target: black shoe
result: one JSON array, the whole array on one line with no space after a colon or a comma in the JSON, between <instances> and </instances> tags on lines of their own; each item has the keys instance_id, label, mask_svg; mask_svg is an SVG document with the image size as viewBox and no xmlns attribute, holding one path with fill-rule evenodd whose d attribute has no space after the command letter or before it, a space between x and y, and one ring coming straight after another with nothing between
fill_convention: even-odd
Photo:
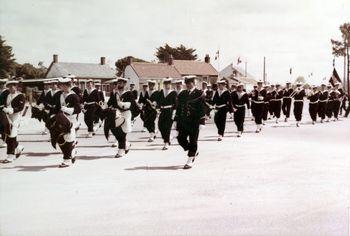
<instances>
[{"instance_id":1,"label":"black shoe","mask_svg":"<svg viewBox=\"0 0 350 236\"><path fill-rule=\"evenodd\" d=\"M59 168L65 168L70 166L64 163L61 163L59 166Z\"/></svg>"},{"instance_id":2,"label":"black shoe","mask_svg":"<svg viewBox=\"0 0 350 236\"><path fill-rule=\"evenodd\" d=\"M73 165L75 163L76 159L75 157L71 159Z\"/></svg>"}]
</instances>

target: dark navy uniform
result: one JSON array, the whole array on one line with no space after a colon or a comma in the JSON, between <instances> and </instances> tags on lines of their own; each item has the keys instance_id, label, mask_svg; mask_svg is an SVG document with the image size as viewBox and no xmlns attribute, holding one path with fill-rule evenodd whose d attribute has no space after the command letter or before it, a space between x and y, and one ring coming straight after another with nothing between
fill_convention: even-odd
<instances>
[{"instance_id":1,"label":"dark navy uniform","mask_svg":"<svg viewBox=\"0 0 350 236\"><path fill-rule=\"evenodd\" d=\"M314 124L315 121L316 122L317 119L318 105L319 100L320 92L311 92L308 97L309 101L309 113L311 118Z\"/></svg>"},{"instance_id":2,"label":"dark navy uniform","mask_svg":"<svg viewBox=\"0 0 350 236\"><path fill-rule=\"evenodd\" d=\"M258 126L262 125L263 112L264 110L265 104L266 90L264 89L260 89L256 88L252 93L252 105L254 102L254 106L255 112L254 111L255 122Z\"/></svg>"},{"instance_id":3,"label":"dark navy uniform","mask_svg":"<svg viewBox=\"0 0 350 236\"><path fill-rule=\"evenodd\" d=\"M304 102L304 98L306 94L305 95L305 90L302 88L298 88L295 90L294 99L294 108L293 112L296 120L298 122L300 122L302 118L302 114Z\"/></svg>"},{"instance_id":4,"label":"dark navy uniform","mask_svg":"<svg viewBox=\"0 0 350 236\"><path fill-rule=\"evenodd\" d=\"M292 97L291 96L294 90L291 88L287 89L286 87L283 92L282 109L284 115L287 120L290 116L290 113L292 101Z\"/></svg>"},{"instance_id":5,"label":"dark navy uniform","mask_svg":"<svg viewBox=\"0 0 350 236\"><path fill-rule=\"evenodd\" d=\"M228 112L232 112L232 106L230 93L227 89L222 90L222 91L218 89L215 93L213 99L213 105L215 109L214 121L218 130L218 134L221 136L225 136L224 135L226 124L227 111Z\"/></svg>"},{"instance_id":6,"label":"dark navy uniform","mask_svg":"<svg viewBox=\"0 0 350 236\"><path fill-rule=\"evenodd\" d=\"M232 104L234 109L236 109L234 112L234 121L237 127L237 129L239 132L243 132L244 128L244 124L246 108L250 109L250 105L249 98L248 94L245 92L240 92L236 91L231 94L232 100Z\"/></svg>"},{"instance_id":7,"label":"dark navy uniform","mask_svg":"<svg viewBox=\"0 0 350 236\"><path fill-rule=\"evenodd\" d=\"M318 109L318 115L321 119L321 123L325 119L327 110L328 96L328 91L326 90L322 91L321 90L319 96Z\"/></svg>"},{"instance_id":8,"label":"dark navy uniform","mask_svg":"<svg viewBox=\"0 0 350 236\"><path fill-rule=\"evenodd\" d=\"M92 89L90 92L87 88L86 90L85 88L83 96L84 108L85 111L84 116L84 120L88 128L88 132L94 132L94 123L96 119L97 113L96 114L99 105L98 105L100 100L99 95L99 91L96 89Z\"/></svg>"}]
</instances>

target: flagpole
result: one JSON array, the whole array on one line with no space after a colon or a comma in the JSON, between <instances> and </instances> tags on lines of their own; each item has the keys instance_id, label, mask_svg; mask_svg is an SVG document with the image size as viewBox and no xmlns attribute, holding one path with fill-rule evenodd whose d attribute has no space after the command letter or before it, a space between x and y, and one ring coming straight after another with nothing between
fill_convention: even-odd
<instances>
[{"instance_id":1,"label":"flagpole","mask_svg":"<svg viewBox=\"0 0 350 236\"><path fill-rule=\"evenodd\" d=\"M247 61L245 61L245 77L247 77Z\"/></svg>"},{"instance_id":2,"label":"flagpole","mask_svg":"<svg viewBox=\"0 0 350 236\"><path fill-rule=\"evenodd\" d=\"M266 70L265 66L266 68L266 59L264 56L263 63L263 81L266 85L266 71L264 70Z\"/></svg>"}]
</instances>

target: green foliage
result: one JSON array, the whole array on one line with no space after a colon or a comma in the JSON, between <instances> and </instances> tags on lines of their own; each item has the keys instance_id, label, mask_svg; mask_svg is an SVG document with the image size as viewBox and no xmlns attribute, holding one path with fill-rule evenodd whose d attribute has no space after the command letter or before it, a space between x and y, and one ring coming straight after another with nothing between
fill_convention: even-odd
<instances>
[{"instance_id":1,"label":"green foliage","mask_svg":"<svg viewBox=\"0 0 350 236\"><path fill-rule=\"evenodd\" d=\"M128 56L117 60L115 63L115 65L117 69L117 76L121 76L123 73L125 69L128 64L128 58L131 58L133 62L147 62L144 60L139 58L131 57L133 56Z\"/></svg>"},{"instance_id":2,"label":"green foliage","mask_svg":"<svg viewBox=\"0 0 350 236\"><path fill-rule=\"evenodd\" d=\"M6 44L6 42L0 34L0 78L4 78L14 74L16 65L14 55L12 52L12 47Z\"/></svg>"},{"instance_id":3,"label":"green foliage","mask_svg":"<svg viewBox=\"0 0 350 236\"><path fill-rule=\"evenodd\" d=\"M342 56L346 56L346 49L350 47L350 23L345 23L340 26L340 30L342 34L342 40L337 40L331 39L332 47L332 51L333 55L337 57Z\"/></svg>"},{"instance_id":4,"label":"green foliage","mask_svg":"<svg viewBox=\"0 0 350 236\"><path fill-rule=\"evenodd\" d=\"M197 58L197 54L195 54L196 49L191 48L187 48L183 45L181 44L180 46L176 47L171 47L170 45L166 44L165 45L158 48L156 50L155 56L157 57L160 62L165 62L169 60L170 55L172 55L174 59L181 60L196 60Z\"/></svg>"},{"instance_id":5,"label":"green foliage","mask_svg":"<svg viewBox=\"0 0 350 236\"><path fill-rule=\"evenodd\" d=\"M35 68L32 64L28 63L23 63L25 64L17 64L16 67L16 76L19 76L25 79L44 78L47 70L45 67Z\"/></svg>"}]
</instances>

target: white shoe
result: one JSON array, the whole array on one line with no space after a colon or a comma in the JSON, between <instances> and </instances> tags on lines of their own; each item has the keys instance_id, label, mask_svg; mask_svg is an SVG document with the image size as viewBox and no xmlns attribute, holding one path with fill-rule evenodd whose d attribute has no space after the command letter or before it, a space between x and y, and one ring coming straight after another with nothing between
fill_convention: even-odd
<instances>
[{"instance_id":1,"label":"white shoe","mask_svg":"<svg viewBox=\"0 0 350 236\"><path fill-rule=\"evenodd\" d=\"M196 157L188 157L188 159L185 165L184 164L184 169L188 169L192 168L195 158Z\"/></svg>"},{"instance_id":2,"label":"white shoe","mask_svg":"<svg viewBox=\"0 0 350 236\"><path fill-rule=\"evenodd\" d=\"M288 118L284 118L286 119L283 121L288 122Z\"/></svg>"},{"instance_id":3,"label":"white shoe","mask_svg":"<svg viewBox=\"0 0 350 236\"><path fill-rule=\"evenodd\" d=\"M155 138L155 134L154 133L150 133L150 139L149 137L148 142L153 142Z\"/></svg>"},{"instance_id":4,"label":"white shoe","mask_svg":"<svg viewBox=\"0 0 350 236\"><path fill-rule=\"evenodd\" d=\"M146 132L148 130L144 127L141 132Z\"/></svg>"},{"instance_id":5,"label":"white shoe","mask_svg":"<svg viewBox=\"0 0 350 236\"><path fill-rule=\"evenodd\" d=\"M17 157L13 154L8 154L6 159L2 160L1 159L1 163L5 164L10 163L12 163L16 158Z\"/></svg>"},{"instance_id":6,"label":"white shoe","mask_svg":"<svg viewBox=\"0 0 350 236\"><path fill-rule=\"evenodd\" d=\"M20 156L24 149L24 147L20 145L19 144L15 150L15 155L17 159L19 156Z\"/></svg>"},{"instance_id":7,"label":"white shoe","mask_svg":"<svg viewBox=\"0 0 350 236\"><path fill-rule=\"evenodd\" d=\"M164 145L162 149L163 150L168 150L169 144L170 143L164 143Z\"/></svg>"},{"instance_id":8,"label":"white shoe","mask_svg":"<svg viewBox=\"0 0 350 236\"><path fill-rule=\"evenodd\" d=\"M324 119L321 119L321 123L325 122L324 121Z\"/></svg>"},{"instance_id":9,"label":"white shoe","mask_svg":"<svg viewBox=\"0 0 350 236\"><path fill-rule=\"evenodd\" d=\"M63 161L59 166L59 168L63 168L68 167L72 164L72 160L70 159L64 159Z\"/></svg>"},{"instance_id":10,"label":"white shoe","mask_svg":"<svg viewBox=\"0 0 350 236\"><path fill-rule=\"evenodd\" d=\"M297 127L300 127L300 123L298 121L296 124Z\"/></svg>"},{"instance_id":11,"label":"white shoe","mask_svg":"<svg viewBox=\"0 0 350 236\"><path fill-rule=\"evenodd\" d=\"M312 124L315 125L315 121L312 121Z\"/></svg>"},{"instance_id":12,"label":"white shoe","mask_svg":"<svg viewBox=\"0 0 350 236\"><path fill-rule=\"evenodd\" d=\"M117 155L116 153L115 158L120 158L124 156L125 154L125 150L123 149L119 149Z\"/></svg>"},{"instance_id":13,"label":"white shoe","mask_svg":"<svg viewBox=\"0 0 350 236\"><path fill-rule=\"evenodd\" d=\"M86 138L92 138L93 136L93 132L89 132L86 136Z\"/></svg>"},{"instance_id":14,"label":"white shoe","mask_svg":"<svg viewBox=\"0 0 350 236\"><path fill-rule=\"evenodd\" d=\"M219 134L218 141L222 141L223 137L224 136L220 135Z\"/></svg>"},{"instance_id":15,"label":"white shoe","mask_svg":"<svg viewBox=\"0 0 350 236\"><path fill-rule=\"evenodd\" d=\"M280 123L279 122L278 117L276 120L276 124Z\"/></svg>"},{"instance_id":16,"label":"white shoe","mask_svg":"<svg viewBox=\"0 0 350 236\"><path fill-rule=\"evenodd\" d=\"M237 135L237 137L241 137L243 132L239 131Z\"/></svg>"}]
</instances>

